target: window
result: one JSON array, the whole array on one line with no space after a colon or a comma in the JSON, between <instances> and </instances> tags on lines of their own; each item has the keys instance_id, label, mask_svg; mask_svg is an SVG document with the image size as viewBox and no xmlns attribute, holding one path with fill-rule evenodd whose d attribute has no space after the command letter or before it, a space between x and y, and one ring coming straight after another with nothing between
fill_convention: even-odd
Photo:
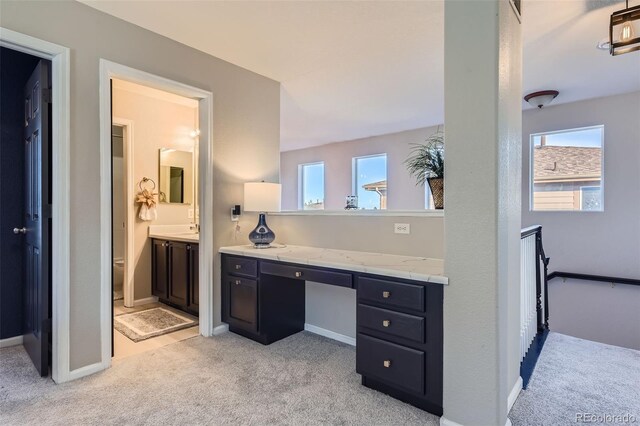
<instances>
[{"instance_id":1,"label":"window","mask_svg":"<svg viewBox=\"0 0 640 426\"><path fill-rule=\"evenodd\" d=\"M531 209L542 211L603 211L603 174L602 167L604 126L592 127L537 134L531 135Z\"/></svg>"},{"instance_id":2,"label":"window","mask_svg":"<svg viewBox=\"0 0 640 426\"><path fill-rule=\"evenodd\" d=\"M387 154L380 154L363 157L355 157L352 162L353 182L353 195L357 195L357 205L359 209L387 209Z\"/></svg>"},{"instance_id":3,"label":"window","mask_svg":"<svg viewBox=\"0 0 640 426\"><path fill-rule=\"evenodd\" d=\"M299 165L299 210L320 210L324 209L324 162L316 162L318 163L303 164Z\"/></svg>"}]
</instances>

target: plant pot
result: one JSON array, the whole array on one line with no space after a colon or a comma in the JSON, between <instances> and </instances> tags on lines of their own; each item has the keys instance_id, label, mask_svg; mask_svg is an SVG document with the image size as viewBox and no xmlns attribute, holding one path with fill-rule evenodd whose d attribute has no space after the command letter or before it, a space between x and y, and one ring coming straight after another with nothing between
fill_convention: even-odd
<instances>
[{"instance_id":1,"label":"plant pot","mask_svg":"<svg viewBox=\"0 0 640 426\"><path fill-rule=\"evenodd\" d=\"M427 180L429 185L434 202L435 209L444 209L444 178L428 178Z\"/></svg>"}]
</instances>

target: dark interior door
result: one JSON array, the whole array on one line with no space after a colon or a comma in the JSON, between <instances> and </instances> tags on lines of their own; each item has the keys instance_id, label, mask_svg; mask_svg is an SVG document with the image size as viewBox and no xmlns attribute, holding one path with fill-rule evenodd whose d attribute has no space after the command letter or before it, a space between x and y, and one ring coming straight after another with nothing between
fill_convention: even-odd
<instances>
[{"instance_id":1,"label":"dark interior door","mask_svg":"<svg viewBox=\"0 0 640 426\"><path fill-rule=\"evenodd\" d=\"M51 105L50 100L50 62L41 60L33 72L24 89L25 107L24 133L25 145L25 218L23 229L16 228L14 232L24 234L25 246L25 326L23 338L23 345L40 374L44 376L48 375L50 328L50 276L49 272L50 254L49 247L51 211L50 168L49 156L50 148L50 128L49 117Z\"/></svg>"}]
</instances>

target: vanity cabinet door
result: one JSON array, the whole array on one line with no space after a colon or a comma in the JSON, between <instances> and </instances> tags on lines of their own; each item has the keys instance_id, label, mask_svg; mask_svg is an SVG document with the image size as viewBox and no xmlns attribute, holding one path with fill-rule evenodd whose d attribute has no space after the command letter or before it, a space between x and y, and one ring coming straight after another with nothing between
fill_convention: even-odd
<instances>
[{"instance_id":1,"label":"vanity cabinet door","mask_svg":"<svg viewBox=\"0 0 640 426\"><path fill-rule=\"evenodd\" d=\"M224 312L224 320L234 327L253 332L257 331L258 327L258 285L256 280L227 276L223 282L226 298L225 297L226 304Z\"/></svg>"},{"instance_id":2,"label":"vanity cabinet door","mask_svg":"<svg viewBox=\"0 0 640 426\"><path fill-rule=\"evenodd\" d=\"M171 242L169 248L171 263L170 272L169 301L174 304L187 307L189 272L189 244L180 242Z\"/></svg>"},{"instance_id":3,"label":"vanity cabinet door","mask_svg":"<svg viewBox=\"0 0 640 426\"><path fill-rule=\"evenodd\" d=\"M168 299L169 267L169 262L168 249L169 243L166 241L153 239L152 242L152 294L160 299L166 300Z\"/></svg>"},{"instance_id":4,"label":"vanity cabinet door","mask_svg":"<svg viewBox=\"0 0 640 426\"><path fill-rule=\"evenodd\" d=\"M189 256L190 262L190 269L189 292L189 301L188 308L195 312L199 312L199 246L196 244L190 244Z\"/></svg>"}]
</instances>

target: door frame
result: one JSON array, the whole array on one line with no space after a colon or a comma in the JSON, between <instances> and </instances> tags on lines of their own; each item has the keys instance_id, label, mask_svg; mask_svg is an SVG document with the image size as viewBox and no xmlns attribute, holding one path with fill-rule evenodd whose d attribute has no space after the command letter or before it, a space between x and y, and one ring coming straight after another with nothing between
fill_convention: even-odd
<instances>
[{"instance_id":1,"label":"door frame","mask_svg":"<svg viewBox=\"0 0 640 426\"><path fill-rule=\"evenodd\" d=\"M134 122L131 120L113 116L112 123L124 128L123 143L124 141L124 173L125 195L127 201L125 204L125 250L124 281L123 286L124 300L123 302L125 307L135 307L134 282L134 267L135 261L134 236L129 234L132 233L135 225L135 213L132 211L131 204L135 196L133 182L130 182L134 172L133 168L134 162L133 138L134 132Z\"/></svg>"},{"instance_id":2,"label":"door frame","mask_svg":"<svg viewBox=\"0 0 640 426\"><path fill-rule=\"evenodd\" d=\"M100 194L101 206L109 206L111 202L111 129L112 121L111 98L111 79L115 78L139 84L194 99L199 100L199 162L198 179L200 187L198 195L200 215L199 268L200 282L199 331L202 336L213 336L213 260L215 256L213 240L213 177L214 173L213 152L213 96L211 92L120 64L101 58L99 65L100 158ZM111 366L111 322L113 298L111 285L112 273L112 216L111 209L101 208L100 226L101 274L100 284L101 352L102 370Z\"/></svg>"},{"instance_id":3,"label":"door frame","mask_svg":"<svg viewBox=\"0 0 640 426\"><path fill-rule=\"evenodd\" d=\"M50 268L52 283L51 297L52 305L52 379L58 383L65 382L84 375L82 369L70 371L70 349L69 345L70 323L70 202L70 49L41 39L0 27L0 46L52 61L51 77L52 81L52 162L53 166L52 171L52 245L51 249L52 257Z\"/></svg>"}]
</instances>

